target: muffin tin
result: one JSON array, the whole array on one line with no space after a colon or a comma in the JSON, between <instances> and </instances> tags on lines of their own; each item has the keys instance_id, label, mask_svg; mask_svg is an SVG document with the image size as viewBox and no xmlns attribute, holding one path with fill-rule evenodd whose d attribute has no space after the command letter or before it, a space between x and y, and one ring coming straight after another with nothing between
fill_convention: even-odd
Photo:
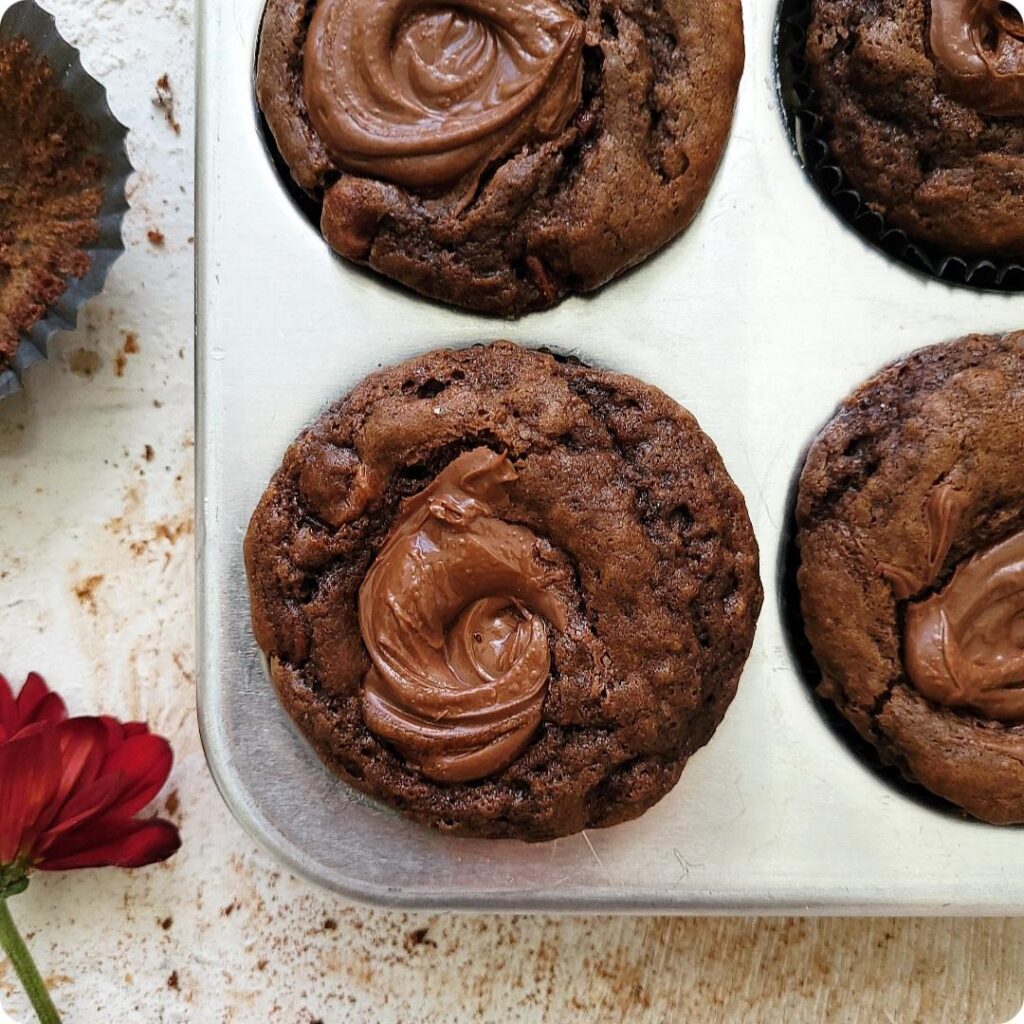
<instances>
[{"instance_id":1,"label":"muffin tin","mask_svg":"<svg viewBox=\"0 0 1024 1024\"><path fill-rule=\"evenodd\" d=\"M842 226L808 181L792 152L776 88L774 2L747 0L747 62L729 148L704 209L687 232L658 256L590 298L571 298L553 311L508 322L463 313L425 301L333 257L289 196L263 147L252 97L252 64L263 0L206 0L201 6L197 176L200 649L199 708L207 756L225 798L243 824L291 869L352 899L407 907L673 913L1010 913L1024 911L1020 830L979 825L911 796L870 765L825 719L790 648L779 607L785 573L776 573L788 521L787 494L807 443L844 395L885 363L915 347L974 331L996 331L1021 326L1021 299L959 288L911 272ZM441 345L462 345L497 337L556 348L657 384L696 415L746 498L761 548L766 603L739 693L712 742L694 756L676 789L638 821L541 845L448 838L412 824L346 787L327 772L279 706L252 637L241 543L250 514L289 441L316 413L375 368Z\"/></svg>"}]
</instances>

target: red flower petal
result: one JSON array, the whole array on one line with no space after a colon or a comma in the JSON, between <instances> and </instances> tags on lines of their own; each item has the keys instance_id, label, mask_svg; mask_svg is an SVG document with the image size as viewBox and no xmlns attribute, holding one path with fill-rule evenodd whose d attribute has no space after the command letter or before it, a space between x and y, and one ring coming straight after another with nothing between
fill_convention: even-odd
<instances>
[{"instance_id":1,"label":"red flower petal","mask_svg":"<svg viewBox=\"0 0 1024 1024\"><path fill-rule=\"evenodd\" d=\"M40 855L51 849L58 837L66 834L88 822L105 816L116 805L125 782L119 772L103 776L77 790L47 823L45 830L36 843L35 848Z\"/></svg>"},{"instance_id":2,"label":"red flower petal","mask_svg":"<svg viewBox=\"0 0 1024 1024\"><path fill-rule=\"evenodd\" d=\"M138 867L166 859L180 847L180 838L177 828L169 822L158 818L141 820L107 819L100 820L58 840L38 867L43 870L63 870L103 866Z\"/></svg>"},{"instance_id":3,"label":"red flower petal","mask_svg":"<svg viewBox=\"0 0 1024 1024\"><path fill-rule=\"evenodd\" d=\"M145 722L122 723L110 716L68 719L64 701L49 689L40 675L30 674L16 699L8 682L0 675L0 867L24 857L31 865L50 870L109 865L132 867L167 858L180 846L176 826L162 819L134 820L132 816L155 797L171 771L173 756L167 740L151 735Z\"/></svg>"},{"instance_id":4,"label":"red flower petal","mask_svg":"<svg viewBox=\"0 0 1024 1024\"><path fill-rule=\"evenodd\" d=\"M107 804L98 803L90 795L88 815L83 815L81 799L83 793L88 793L101 768L105 753L105 731L97 719L79 718L60 723L57 727L57 743L61 758L62 772L60 784L56 793L43 813L38 817L35 827L25 838L32 848L41 852L47 845L41 834L53 830L55 821L60 821L62 830L72 827L67 821L69 815L75 814L75 825L87 816L103 814L116 797L119 786L108 786L109 794ZM64 805L75 802L74 810L68 810Z\"/></svg>"},{"instance_id":5,"label":"red flower petal","mask_svg":"<svg viewBox=\"0 0 1024 1024\"><path fill-rule=\"evenodd\" d=\"M117 812L121 815L128 817L140 810L154 798L167 780L173 763L173 754L167 741L161 737L136 733L108 753L102 768L102 774L119 773L124 776L124 786L117 802Z\"/></svg>"},{"instance_id":6,"label":"red flower petal","mask_svg":"<svg viewBox=\"0 0 1024 1024\"><path fill-rule=\"evenodd\" d=\"M52 692L47 694L34 710L33 715L33 721L49 721L57 724L67 719L67 711L64 702L60 696Z\"/></svg>"},{"instance_id":7,"label":"red flower petal","mask_svg":"<svg viewBox=\"0 0 1024 1024\"><path fill-rule=\"evenodd\" d=\"M27 677L17 699L18 714L22 725L38 721L62 721L66 716L66 709L62 700L57 694L51 692L42 677L33 671Z\"/></svg>"},{"instance_id":8,"label":"red flower petal","mask_svg":"<svg viewBox=\"0 0 1024 1024\"><path fill-rule=\"evenodd\" d=\"M21 735L0 745L0 866L12 863L20 853L32 853L22 849L24 836L36 826L37 821L54 799L61 781L61 756L55 728L51 723L41 723L24 730Z\"/></svg>"},{"instance_id":9,"label":"red flower petal","mask_svg":"<svg viewBox=\"0 0 1024 1024\"><path fill-rule=\"evenodd\" d=\"M124 726L116 719L110 716L100 716L99 719L106 731L106 746L108 750L114 749L122 743L124 739Z\"/></svg>"},{"instance_id":10,"label":"red flower petal","mask_svg":"<svg viewBox=\"0 0 1024 1024\"><path fill-rule=\"evenodd\" d=\"M12 736L18 727L17 705L10 685L5 677L0 673L0 742Z\"/></svg>"},{"instance_id":11,"label":"red flower petal","mask_svg":"<svg viewBox=\"0 0 1024 1024\"><path fill-rule=\"evenodd\" d=\"M139 722L131 722L123 723L110 716L101 716L101 720L107 729L108 735L107 746L112 750L132 736L148 734L149 729L147 724Z\"/></svg>"},{"instance_id":12,"label":"red flower petal","mask_svg":"<svg viewBox=\"0 0 1024 1024\"><path fill-rule=\"evenodd\" d=\"M107 742L107 733L100 719L89 716L77 716L58 723L57 728L66 772L70 771L73 764L79 767L88 779L95 778L99 773L108 751Z\"/></svg>"},{"instance_id":13,"label":"red flower petal","mask_svg":"<svg viewBox=\"0 0 1024 1024\"><path fill-rule=\"evenodd\" d=\"M18 711L20 720L24 723L31 719L32 711L45 697L50 692L41 676L33 672L28 675L17 698Z\"/></svg>"},{"instance_id":14,"label":"red flower petal","mask_svg":"<svg viewBox=\"0 0 1024 1024\"><path fill-rule=\"evenodd\" d=\"M75 787L93 782L99 775L106 753L106 734L101 722L94 718L78 717L64 722L58 727L63 765L63 773L59 803L63 802Z\"/></svg>"}]
</instances>

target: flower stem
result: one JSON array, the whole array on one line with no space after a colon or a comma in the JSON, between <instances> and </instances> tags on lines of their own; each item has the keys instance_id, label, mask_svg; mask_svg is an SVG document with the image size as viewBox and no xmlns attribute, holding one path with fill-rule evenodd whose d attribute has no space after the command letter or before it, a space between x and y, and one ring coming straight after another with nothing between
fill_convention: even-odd
<instances>
[{"instance_id":1,"label":"flower stem","mask_svg":"<svg viewBox=\"0 0 1024 1024\"><path fill-rule=\"evenodd\" d=\"M6 897L0 897L0 946L8 956L31 1003L41 1024L61 1024L61 1020L29 951L20 934L10 913Z\"/></svg>"}]
</instances>

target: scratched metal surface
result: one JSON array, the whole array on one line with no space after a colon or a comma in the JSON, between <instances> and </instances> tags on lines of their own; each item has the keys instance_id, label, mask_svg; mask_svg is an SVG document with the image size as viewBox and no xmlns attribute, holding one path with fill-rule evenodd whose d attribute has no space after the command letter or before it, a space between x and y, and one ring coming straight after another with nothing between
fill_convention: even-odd
<instances>
[{"instance_id":1,"label":"scratched metal surface","mask_svg":"<svg viewBox=\"0 0 1024 1024\"><path fill-rule=\"evenodd\" d=\"M86 871L37 878L12 904L67 1021L87 1024L399 1024L591 1024L595 1022L722 1024L914 1024L996 1024L1012 1017L1024 994L1020 963L1024 919L685 919L409 914L355 906L280 869L234 821L213 786L200 747L194 712L192 480L192 4L184 0L48 0L61 25L111 91L113 109L132 129L131 156L138 168L126 230L127 251L102 296L89 304L78 331L55 338L49 363L29 371L27 392L0 404L0 635L4 648L1 668L16 680L32 667L45 671L76 713L106 712L146 718L173 740L177 763L158 808L182 825L184 848L167 864L134 872ZM20 1024L33 1019L7 963L0 957L0 1004ZM180 136L153 103L156 80L168 73ZM148 240L150 229L164 234L162 246Z\"/></svg>"},{"instance_id":2,"label":"scratched metal surface","mask_svg":"<svg viewBox=\"0 0 1024 1024\"><path fill-rule=\"evenodd\" d=\"M803 446L840 398L881 364L917 346L972 331L1020 326L1022 299L953 289L892 265L843 227L821 204L792 157L777 107L772 68L774 4L766 0L746 4L748 60L728 153L704 210L688 232L660 256L598 294L510 324L431 305L333 258L285 193L263 150L252 111L251 68L262 0L220 0L200 5L198 170L200 489L202 495L200 709L206 749L214 775L238 818L291 869L352 898L393 906L650 912L997 913L1024 910L1021 832L964 822L908 799L866 768L828 727L793 668L780 629L775 568L788 484ZM498 336L565 347L592 361L655 382L698 416L747 499L762 552L766 599L755 645L736 700L712 743L693 758L676 790L638 821L540 846L453 840L415 826L347 789L324 770L280 709L268 684L250 634L240 542L252 509L291 438L322 408L371 370L441 344L462 344Z\"/></svg>"}]
</instances>

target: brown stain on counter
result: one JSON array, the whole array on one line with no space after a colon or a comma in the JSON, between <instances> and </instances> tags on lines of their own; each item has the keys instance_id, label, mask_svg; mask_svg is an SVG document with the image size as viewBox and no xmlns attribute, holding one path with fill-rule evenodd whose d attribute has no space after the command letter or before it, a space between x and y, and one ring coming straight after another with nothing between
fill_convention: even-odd
<instances>
[{"instance_id":1,"label":"brown stain on counter","mask_svg":"<svg viewBox=\"0 0 1024 1024\"><path fill-rule=\"evenodd\" d=\"M159 522L154 527L154 538L163 540L172 545L185 536L191 536L194 532L195 523L193 518L190 516L186 518Z\"/></svg>"},{"instance_id":2,"label":"brown stain on counter","mask_svg":"<svg viewBox=\"0 0 1024 1024\"><path fill-rule=\"evenodd\" d=\"M145 467L145 477L126 480L103 504L101 514L82 523L77 557L68 566L64 585L71 593L74 633L88 665L82 683L81 708L108 711L124 719L142 719L171 740L176 757L175 781L187 779L192 770L190 758L200 750L198 736L188 726L195 700L191 623L192 549L191 453L179 451L181 433L161 435L151 463L146 462L144 443L127 435L124 445L106 453L105 463L125 476ZM175 821L191 817L195 802L182 796ZM166 903L156 911L160 917L168 910Z\"/></svg>"},{"instance_id":3,"label":"brown stain on counter","mask_svg":"<svg viewBox=\"0 0 1024 1024\"><path fill-rule=\"evenodd\" d=\"M238 926L258 933L265 990L302 993L294 1011L327 1020L430 1020L440 1024L668 1024L679 1020L692 1024L816 1024L824 1020L861 1024L900 1020L901 1024L942 1024L1009 1019L1019 1006L1019 978L1013 944L1024 939L1024 922L955 920L579 918L512 917L408 914L345 907L328 895L289 886L277 895L274 884L262 888L266 903L245 903ZM336 917L339 936L315 936L319 915L329 908ZM985 975L979 975L980 963L958 962L952 954L969 946L985 963ZM357 1010L387 1006L391 1015L362 1017ZM256 888L265 875L248 865L242 869ZM345 1003L353 1008L351 1018L339 1013ZM875 941L884 939L884 949L875 952Z\"/></svg>"},{"instance_id":4,"label":"brown stain on counter","mask_svg":"<svg viewBox=\"0 0 1024 1024\"><path fill-rule=\"evenodd\" d=\"M124 341L121 347L115 356L114 365L115 376L119 377L123 377L126 369L128 356L136 354L140 352L140 346L137 334L133 332L127 332L124 337Z\"/></svg>"},{"instance_id":5,"label":"brown stain on counter","mask_svg":"<svg viewBox=\"0 0 1024 1024\"><path fill-rule=\"evenodd\" d=\"M100 355L95 350L84 348L77 348L67 354L66 359L69 370L76 375L86 379L90 379L95 376L101 365Z\"/></svg>"},{"instance_id":6,"label":"brown stain on counter","mask_svg":"<svg viewBox=\"0 0 1024 1024\"><path fill-rule=\"evenodd\" d=\"M94 616L98 613L96 598L96 590L104 581L105 577L101 574L95 574L87 577L79 583L73 585L73 591L79 602L88 613Z\"/></svg>"},{"instance_id":7,"label":"brown stain on counter","mask_svg":"<svg viewBox=\"0 0 1024 1024\"><path fill-rule=\"evenodd\" d=\"M152 547L157 544L163 546L164 565L168 564L172 557L172 551L182 539L195 535L195 517L189 512L155 521L146 521L143 493L144 483L140 481L125 488L123 498L123 509L121 513L106 520L103 525L106 532L127 545L128 552L137 559L153 554ZM142 456L145 461L152 461L155 453L150 445L146 445Z\"/></svg>"}]
</instances>

